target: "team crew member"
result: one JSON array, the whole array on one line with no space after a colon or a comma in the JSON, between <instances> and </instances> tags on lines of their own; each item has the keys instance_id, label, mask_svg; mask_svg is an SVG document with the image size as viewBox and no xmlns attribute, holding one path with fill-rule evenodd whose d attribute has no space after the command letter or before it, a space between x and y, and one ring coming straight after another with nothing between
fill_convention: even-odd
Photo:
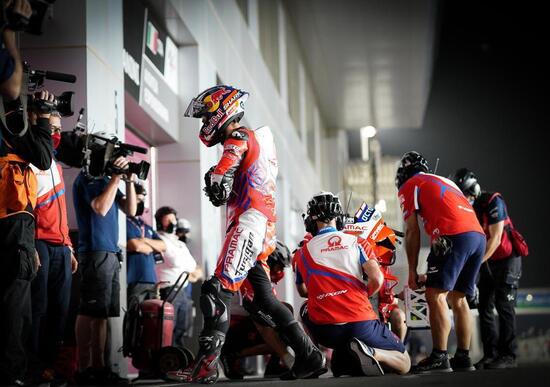
<instances>
[{"instance_id":1,"label":"team crew member","mask_svg":"<svg viewBox=\"0 0 550 387\"><path fill-rule=\"evenodd\" d=\"M516 367L516 329L515 308L521 270L521 257L514 249L510 239L510 227L512 227L505 202L499 193L482 192L475 173L463 167L454 174L453 179L474 207L477 216L485 232L487 239L487 247L483 258L478 285L479 289L479 303L478 307L484 354L483 358L476 364L476 368L481 369L485 368L492 369ZM498 330L494 313L495 307L498 315Z\"/></svg>"},{"instance_id":2,"label":"team crew member","mask_svg":"<svg viewBox=\"0 0 550 387\"><path fill-rule=\"evenodd\" d=\"M253 130L240 126L239 122L244 114L244 105L249 93L229 86L216 86L208 89L192 100L185 115L200 118L203 122L199 137L207 147L222 143L224 149L220 162L208 171L205 177L205 192L214 206L227 205L226 223L227 233L214 276L202 284L201 307L204 317L204 326L199 338L200 348L194 364L182 372L178 372L168 375L176 380L188 382L214 382L218 379L217 360L229 326L231 298L248 275L255 292L254 301L269 314L296 354L297 359L289 377L296 378L311 377L326 372L324 356L313 344L289 311L275 297L271 291L267 258L275 247L275 192L278 167L273 136L268 126Z\"/></svg>"},{"instance_id":3,"label":"team crew member","mask_svg":"<svg viewBox=\"0 0 550 387\"><path fill-rule=\"evenodd\" d=\"M404 154L397 171L396 182L405 224L405 238L406 250L409 266L409 277L408 284L411 289L417 289L420 285L417 270L420 241L419 217L422 219L426 233L431 239L431 251L428 257L428 269L426 283L426 297L430 310L429 316L433 343L433 351L429 357L421 361L414 369L418 372L444 372L474 369L469 354L473 320L465 295L473 295L475 290L475 282L485 249L485 236L471 205L459 189L451 180L429 173L428 164L422 155L413 151ZM453 310L457 337L457 351L450 363L447 351L447 344L450 327L448 302Z\"/></svg>"},{"instance_id":4,"label":"team crew member","mask_svg":"<svg viewBox=\"0 0 550 387\"><path fill-rule=\"evenodd\" d=\"M378 310L380 317L384 323L389 323L391 331L402 341L404 341L407 331L406 319L405 314L400 308L398 304L398 300L394 293L393 289L398 283L398 278L393 274L388 266L381 266L380 268L384 277L383 283L378 293Z\"/></svg>"},{"instance_id":5,"label":"team crew member","mask_svg":"<svg viewBox=\"0 0 550 387\"><path fill-rule=\"evenodd\" d=\"M135 183L135 187L137 204L137 208L135 216L127 216L127 281L128 285L127 292L128 306L133 302L140 302L153 296L157 279L155 268L155 261L154 254L161 254L166 250L166 246L157 233L141 218L145 209L145 201L146 191L144 185Z\"/></svg>"},{"instance_id":6,"label":"team crew member","mask_svg":"<svg viewBox=\"0 0 550 387\"><path fill-rule=\"evenodd\" d=\"M119 174L97 179L86 175L83 169L73 183L73 198L79 229L78 257L80 262L81 282L80 302L76 325L76 337L79 354L79 363L80 371L76 378L79 384L104 384L115 383L120 379L105 363L105 347L107 339L107 318L120 316L119 283L119 273L120 269L118 239L118 208L122 209L128 216L134 216L137 209L136 196L133 181L135 174L126 177L126 197L117 189L124 175ZM113 164L119 170L127 170L128 162L124 157L118 157Z\"/></svg>"},{"instance_id":7,"label":"team crew member","mask_svg":"<svg viewBox=\"0 0 550 387\"><path fill-rule=\"evenodd\" d=\"M166 250L163 254L163 258L162 262L158 263L155 268L157 275L158 281L165 284L160 291L161 297L164 301L168 296L182 272L188 272L189 276L187 285L179 291L172 303L175 311L175 323L173 337L173 346L184 347L184 338L192 337L193 331L193 314L194 303L192 299L192 289L191 284L203 279L203 273L201 268L197 263L185 243L181 241L177 234L177 213L175 209L167 206L163 206L157 210L155 216L157 228L159 236L166 244ZM190 229L189 223L187 226L187 233Z\"/></svg>"},{"instance_id":8,"label":"team crew member","mask_svg":"<svg viewBox=\"0 0 550 387\"><path fill-rule=\"evenodd\" d=\"M36 224L36 249L39 255L40 263L36 278L31 282L32 322L30 349L40 364L33 365L32 374L38 376L37 380L48 381L67 375L60 375L54 368L60 346L63 340L71 293L72 275L77 269L78 263L74 254L71 241L69 237L64 179L62 166L53 159L49 169L41 170L33 165L31 167L37 178L37 203L34 213ZM54 111L49 117L49 125L54 153L59 145L61 136L61 119L59 113Z\"/></svg>"},{"instance_id":9,"label":"team crew member","mask_svg":"<svg viewBox=\"0 0 550 387\"><path fill-rule=\"evenodd\" d=\"M343 233L343 212L339 199L330 192L323 192L314 196L309 202L305 220L306 230L314 236L295 252L296 282L299 294L308 298L307 312L302 312L302 318L315 340L324 346L335 349L332 361L332 370L335 377L346 374L355 375L382 375L384 369L401 374L408 373L410 366L410 359L402 343L379 319L368 299L378 291L383 281L382 273L371 249L366 253L356 236ZM363 280L364 274L369 278L367 284Z\"/></svg>"}]
</instances>

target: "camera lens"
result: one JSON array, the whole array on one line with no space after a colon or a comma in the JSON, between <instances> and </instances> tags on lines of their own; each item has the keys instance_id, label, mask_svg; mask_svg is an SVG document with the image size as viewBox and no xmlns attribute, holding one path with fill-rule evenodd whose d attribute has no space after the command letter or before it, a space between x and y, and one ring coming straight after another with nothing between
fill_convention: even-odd
<instances>
[{"instance_id":1,"label":"camera lens","mask_svg":"<svg viewBox=\"0 0 550 387\"><path fill-rule=\"evenodd\" d=\"M74 113L73 102L72 98L75 93L71 91L67 91L62 93L59 97L57 97L54 104L56 109L60 114L61 116L65 117L72 116Z\"/></svg>"}]
</instances>

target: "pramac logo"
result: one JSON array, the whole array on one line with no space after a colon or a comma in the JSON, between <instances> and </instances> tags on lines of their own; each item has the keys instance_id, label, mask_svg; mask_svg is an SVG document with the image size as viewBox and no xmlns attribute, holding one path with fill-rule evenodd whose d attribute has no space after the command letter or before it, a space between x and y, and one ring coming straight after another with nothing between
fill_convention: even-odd
<instances>
[{"instance_id":1,"label":"pramac logo","mask_svg":"<svg viewBox=\"0 0 550 387\"><path fill-rule=\"evenodd\" d=\"M328 239L327 243L327 247L321 250L322 254L324 252L330 252L340 250L344 250L348 249L348 246L344 246L341 244L342 240L341 236L335 235Z\"/></svg>"},{"instance_id":2,"label":"pramac logo","mask_svg":"<svg viewBox=\"0 0 550 387\"><path fill-rule=\"evenodd\" d=\"M328 241L328 247L332 247L341 246L341 237L339 236L332 236Z\"/></svg>"}]
</instances>

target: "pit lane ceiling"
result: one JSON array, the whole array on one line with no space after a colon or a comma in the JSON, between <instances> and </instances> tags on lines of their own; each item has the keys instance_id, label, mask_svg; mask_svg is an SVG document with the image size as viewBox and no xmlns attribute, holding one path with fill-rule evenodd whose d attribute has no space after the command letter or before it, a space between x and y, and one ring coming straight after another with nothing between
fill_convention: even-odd
<instances>
[{"instance_id":1,"label":"pit lane ceiling","mask_svg":"<svg viewBox=\"0 0 550 387\"><path fill-rule=\"evenodd\" d=\"M328 129L356 129L366 125L373 125L380 129L405 128L421 128L428 99L436 39L437 2L433 0L282 0L301 46L303 58L318 97L321 113Z\"/></svg>"}]
</instances>

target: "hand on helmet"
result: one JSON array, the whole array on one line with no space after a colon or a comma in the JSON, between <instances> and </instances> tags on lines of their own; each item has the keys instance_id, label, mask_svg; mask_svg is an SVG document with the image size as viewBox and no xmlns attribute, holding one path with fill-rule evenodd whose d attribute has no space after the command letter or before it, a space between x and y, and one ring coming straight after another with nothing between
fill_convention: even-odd
<instances>
[{"instance_id":1,"label":"hand on helmet","mask_svg":"<svg viewBox=\"0 0 550 387\"><path fill-rule=\"evenodd\" d=\"M211 167L207 173L206 173L204 178L206 187L203 190L208 197L211 202L214 206L218 207L227 203L230 197L232 190L232 185L233 181L232 177L216 175L213 174L215 167Z\"/></svg>"}]
</instances>

